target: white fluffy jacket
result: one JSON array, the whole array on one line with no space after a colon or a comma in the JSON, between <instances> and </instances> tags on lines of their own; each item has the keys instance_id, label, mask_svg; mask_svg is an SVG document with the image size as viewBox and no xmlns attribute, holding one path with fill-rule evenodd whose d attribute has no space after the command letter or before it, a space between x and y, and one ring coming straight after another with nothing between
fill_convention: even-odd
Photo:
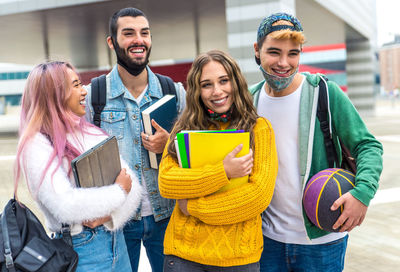
<instances>
[{"instance_id":1,"label":"white fluffy jacket","mask_svg":"<svg viewBox=\"0 0 400 272\"><path fill-rule=\"evenodd\" d=\"M114 230L122 228L127 221L134 215L141 202L143 190L134 172L130 169L125 161L121 157L121 167L126 169L132 180L132 186L129 195L117 184L107 186L91 188L76 188L72 170L69 176L68 174L70 167L66 159L64 158L59 168L54 172L59 160L55 158L50 165L42 182L41 181L42 174L53 151L53 147L49 141L43 134L37 133L32 140L27 143L22 153L21 160L22 168L30 190L39 207L44 213L48 229L53 232L59 231L63 222L71 225L71 235L77 234L82 231L82 222L92 220L111 215L112 220L103 225L109 230ZM87 150L107 138L101 131L94 127L89 127L89 134L81 134L77 135L78 142L70 135L67 136L69 142L82 152Z\"/></svg>"}]
</instances>

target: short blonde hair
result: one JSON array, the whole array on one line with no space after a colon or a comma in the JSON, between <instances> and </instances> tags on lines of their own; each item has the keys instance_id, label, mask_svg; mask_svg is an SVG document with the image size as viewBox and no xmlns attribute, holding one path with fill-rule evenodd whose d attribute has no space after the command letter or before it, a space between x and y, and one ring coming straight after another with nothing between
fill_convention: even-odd
<instances>
[{"instance_id":1,"label":"short blonde hair","mask_svg":"<svg viewBox=\"0 0 400 272\"><path fill-rule=\"evenodd\" d=\"M264 18L261 22L258 29L257 34L257 44L260 49L267 35L271 35L274 39L290 39L297 43L301 45L305 43L305 37L303 33L303 29L300 22L297 18L290 14L284 13L274 13L269 16Z\"/></svg>"},{"instance_id":2,"label":"short blonde hair","mask_svg":"<svg viewBox=\"0 0 400 272\"><path fill-rule=\"evenodd\" d=\"M288 29L284 29L282 30L274 31L269 34L272 38L280 40L285 39L289 39L293 41L298 44L303 45L305 42L305 37L303 33L304 32L295 31ZM285 20L280 20L272 24L272 26L281 25L294 25L290 22Z\"/></svg>"}]
</instances>

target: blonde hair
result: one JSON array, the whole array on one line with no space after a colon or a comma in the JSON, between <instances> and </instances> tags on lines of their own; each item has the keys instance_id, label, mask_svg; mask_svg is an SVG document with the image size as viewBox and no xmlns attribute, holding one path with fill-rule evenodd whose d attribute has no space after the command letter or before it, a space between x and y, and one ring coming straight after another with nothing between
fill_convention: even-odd
<instances>
[{"instance_id":1,"label":"blonde hair","mask_svg":"<svg viewBox=\"0 0 400 272\"><path fill-rule=\"evenodd\" d=\"M284 29L282 30L274 31L269 34L272 38L280 40L287 39L289 39L298 44L303 45L305 42L305 37L303 33L304 32L295 31L288 29ZM280 20L273 23L272 26L281 25L288 25L292 26L294 25L290 22L285 20Z\"/></svg>"}]
</instances>

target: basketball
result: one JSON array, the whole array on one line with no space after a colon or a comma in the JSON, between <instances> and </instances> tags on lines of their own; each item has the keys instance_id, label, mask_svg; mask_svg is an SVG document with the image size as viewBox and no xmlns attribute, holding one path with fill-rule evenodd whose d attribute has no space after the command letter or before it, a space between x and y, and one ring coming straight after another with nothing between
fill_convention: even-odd
<instances>
[{"instance_id":1,"label":"basketball","mask_svg":"<svg viewBox=\"0 0 400 272\"><path fill-rule=\"evenodd\" d=\"M303 201L303 206L308 217L312 223L321 229L331 232L338 232L340 228L334 230L332 227L343 211L343 206L341 206L336 210L332 212L330 208L338 198L353 188L355 183L355 178L354 174L346 170L338 168L328 168L317 173L309 180L304 190Z\"/></svg>"}]
</instances>

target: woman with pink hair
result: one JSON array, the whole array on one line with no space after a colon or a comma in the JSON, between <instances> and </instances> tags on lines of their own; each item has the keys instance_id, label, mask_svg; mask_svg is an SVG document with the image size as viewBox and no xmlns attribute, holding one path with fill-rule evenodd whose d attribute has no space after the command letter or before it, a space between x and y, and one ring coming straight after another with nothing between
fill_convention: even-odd
<instances>
[{"instance_id":1,"label":"woman with pink hair","mask_svg":"<svg viewBox=\"0 0 400 272\"><path fill-rule=\"evenodd\" d=\"M17 151L15 193L20 175L24 175L31 193L45 217L48 229L56 235L60 235L62 224L70 224L74 250L79 254L78 271L131 271L130 264L122 229L123 225L134 215L140 203L142 193L142 189L135 175L121 158L121 171L114 184L109 186L89 188L76 188L71 169L71 160L108 137L102 130L85 121L83 117L86 111L85 102L86 91L82 86L79 77L71 64L64 62L48 62L37 65L29 74L22 99L22 108L20 126L20 138Z\"/></svg>"}]
</instances>

